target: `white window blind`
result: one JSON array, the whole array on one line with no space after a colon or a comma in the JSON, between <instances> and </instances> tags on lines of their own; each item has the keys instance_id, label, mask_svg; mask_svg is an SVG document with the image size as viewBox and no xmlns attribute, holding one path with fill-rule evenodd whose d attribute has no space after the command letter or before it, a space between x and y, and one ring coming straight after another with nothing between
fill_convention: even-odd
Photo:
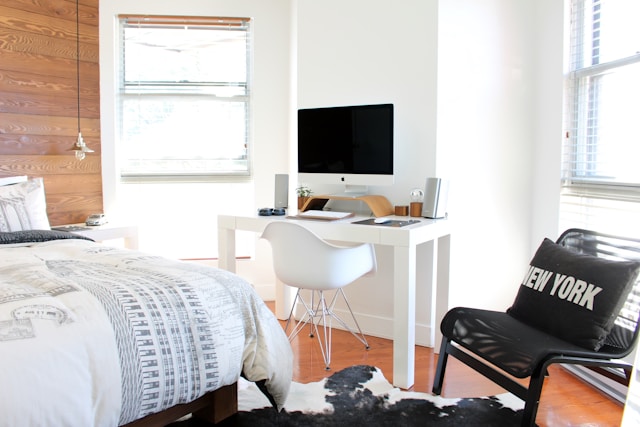
<instances>
[{"instance_id":1,"label":"white window blind","mask_svg":"<svg viewBox=\"0 0 640 427\"><path fill-rule=\"evenodd\" d=\"M640 235L640 227L636 225L640 211L640 168L638 164L640 153L640 41L640 2L636 0L566 0L571 2L569 66L565 87L565 120L566 132L563 147L561 207L561 229L577 226L622 234Z\"/></svg>"},{"instance_id":2,"label":"white window blind","mask_svg":"<svg viewBox=\"0 0 640 427\"><path fill-rule=\"evenodd\" d=\"M250 37L250 20L245 18L140 16L119 16L121 28L121 59L119 108L121 128L120 173L123 180L206 178L225 176L248 176L250 171L249 153L250 127L250 62L251 58Z\"/></svg>"}]
</instances>

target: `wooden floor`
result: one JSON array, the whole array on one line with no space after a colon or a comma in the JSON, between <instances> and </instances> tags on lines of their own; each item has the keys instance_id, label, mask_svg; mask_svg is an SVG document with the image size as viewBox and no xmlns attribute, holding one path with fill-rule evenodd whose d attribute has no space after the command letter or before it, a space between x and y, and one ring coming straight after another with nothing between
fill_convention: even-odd
<instances>
[{"instance_id":1,"label":"wooden floor","mask_svg":"<svg viewBox=\"0 0 640 427\"><path fill-rule=\"evenodd\" d=\"M539 427L574 426L619 426L622 418L623 406L575 377L560 367L554 365L550 370L550 375L546 380L536 421ZM307 334L300 334L292 343L294 354L294 381L304 383L317 381L349 366L360 364L372 365L381 369L387 379L392 383L392 341L373 337L367 337L370 346L370 350L365 350L363 345L347 332L334 329L331 370L326 371L317 340L309 338ZM504 393L505 391L451 357L446 372L442 395L446 397L477 397ZM415 384L412 390L422 392L431 392L437 357L430 348L416 346ZM268 303L272 310L274 305Z\"/></svg>"}]
</instances>

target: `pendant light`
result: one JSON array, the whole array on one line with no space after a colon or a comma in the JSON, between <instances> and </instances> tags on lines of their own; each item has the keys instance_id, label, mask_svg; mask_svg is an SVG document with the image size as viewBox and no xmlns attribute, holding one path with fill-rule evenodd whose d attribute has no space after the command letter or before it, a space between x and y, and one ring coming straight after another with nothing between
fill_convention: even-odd
<instances>
[{"instance_id":1,"label":"pendant light","mask_svg":"<svg viewBox=\"0 0 640 427\"><path fill-rule=\"evenodd\" d=\"M81 133L80 118L80 52L79 29L79 0L76 0L76 66L77 88L77 119L78 135L77 140L70 150L75 151L75 158L82 161L85 157L87 153L95 152L86 146Z\"/></svg>"}]
</instances>

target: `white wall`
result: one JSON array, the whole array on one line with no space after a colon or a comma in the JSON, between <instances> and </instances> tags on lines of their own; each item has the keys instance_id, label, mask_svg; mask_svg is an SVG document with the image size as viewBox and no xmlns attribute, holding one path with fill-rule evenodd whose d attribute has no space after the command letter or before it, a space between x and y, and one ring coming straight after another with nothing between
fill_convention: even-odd
<instances>
[{"instance_id":1,"label":"white wall","mask_svg":"<svg viewBox=\"0 0 640 427\"><path fill-rule=\"evenodd\" d=\"M217 258L217 213L249 213L260 207L273 205L275 173L287 173L289 169L288 149L290 133L290 118L292 98L291 38L292 26L292 2L288 0L163 0L111 0L100 2L100 22L101 110L104 206L106 213L115 219L140 225L140 249L171 257L186 258ZM252 88L253 120L251 147L253 158L253 181L238 184L228 183L123 185L119 183L117 169L118 153L123 149L118 140L115 109L117 86L117 72L119 65L117 38L117 18L119 14L234 16L253 18L254 60ZM242 270L251 282L271 282L271 270L259 266ZM245 241L249 243L239 247L239 255L253 255L254 236L248 236ZM176 145L189 142L176 140Z\"/></svg>"},{"instance_id":2,"label":"white wall","mask_svg":"<svg viewBox=\"0 0 640 427\"><path fill-rule=\"evenodd\" d=\"M371 188L371 192L386 195L393 204L407 204L411 188L422 187L427 176L441 176L451 180L449 211L453 227L450 301L455 305L505 309L512 300L531 255L542 236L556 236L562 103L562 2L555 0L310 0L138 1L115 0L101 3L101 51L103 164L105 179L105 207L117 207L116 200L126 200L116 182L113 142L115 69L114 20L117 13L207 14L255 17L256 42L254 126L255 181L249 185L247 199L236 197L223 200L224 211L250 211L273 203L273 174L293 171L295 110L304 107L362 103L394 102L396 115L396 184L391 187ZM379 275L350 285L349 292L365 331L390 336L392 311L389 262L392 255L388 248L379 247ZM193 188L208 199L201 207L210 224L191 227L186 236L170 235L174 247L186 247L193 241L206 241L212 254L215 248L215 214L220 204L213 185ZM273 282L268 245L256 242L257 258L240 263L239 273L259 286L271 287ZM418 321L421 337L428 330L425 291L418 291ZM129 215L146 210L155 197L142 204L120 207ZM185 212L200 206L193 197L180 199ZM177 195L157 200L163 207ZM167 222L173 225L185 217L180 214ZM428 256L431 247L424 247L421 255ZM421 280L419 289L431 285Z\"/></svg>"},{"instance_id":3,"label":"white wall","mask_svg":"<svg viewBox=\"0 0 640 427\"><path fill-rule=\"evenodd\" d=\"M563 136L563 78L565 70L564 59L564 51L568 43L565 31L564 2L553 0L537 0L534 15L535 28L540 28L545 30L535 32L536 36L534 47L535 60L534 65L535 78L533 84L535 111L533 134L533 179L531 235L530 251L533 253L544 237L556 236L560 234L559 225L561 162L561 143Z\"/></svg>"},{"instance_id":4,"label":"white wall","mask_svg":"<svg viewBox=\"0 0 640 427\"><path fill-rule=\"evenodd\" d=\"M381 188L376 192L387 195L393 203L407 203L409 189L423 186L426 176L441 176L451 180L449 211L453 227L450 304L506 310L512 300L540 235L556 236L557 229L558 141L562 110L562 2L522 0L478 0L324 1L302 0L298 2L298 98L300 107L365 102L394 102L397 111L396 128L398 181L391 189ZM353 300L367 299L367 307L361 307L364 329L392 316L390 272L383 270L376 280L356 283L348 289ZM426 331L425 310L420 308L427 300L418 293L417 323ZM378 247L381 266L392 254ZM419 289L430 283L419 283Z\"/></svg>"},{"instance_id":5,"label":"white wall","mask_svg":"<svg viewBox=\"0 0 640 427\"><path fill-rule=\"evenodd\" d=\"M299 0L297 14L298 108L322 106L394 103L395 169L395 184L391 187L369 187L371 194L383 194L394 204L408 204L411 188L424 188L426 176L434 176L436 169L436 136L437 6L435 1L413 0L390 1L384 0L328 0L320 2L311 0ZM363 330L384 336L391 336L392 324L389 320L393 315L391 252L387 247L376 247L379 269L376 277L363 279L349 286L348 291L352 308L356 311ZM426 303L429 283L424 279L419 287L417 299ZM418 322L424 325L428 318L428 311L418 310ZM333 188L333 192L339 192L341 188ZM427 332L420 332L421 336L426 337Z\"/></svg>"},{"instance_id":6,"label":"white wall","mask_svg":"<svg viewBox=\"0 0 640 427\"><path fill-rule=\"evenodd\" d=\"M395 120L395 185L391 187L369 187L370 193L386 195L393 204L408 204L411 189L424 186L425 177L435 174L436 116L436 91L437 15L434 1L402 0L398 1L372 0L326 1L298 0L298 58L298 108L322 106L393 103Z\"/></svg>"},{"instance_id":7,"label":"white wall","mask_svg":"<svg viewBox=\"0 0 640 427\"><path fill-rule=\"evenodd\" d=\"M558 234L558 216L560 169L560 144L562 135L563 35L563 2L555 0L448 0L439 2L438 107L438 174L452 174L455 191L450 203L451 217L456 226L453 245L451 305L465 305L495 309L506 309L512 301L529 260L543 237L555 238Z\"/></svg>"},{"instance_id":8,"label":"white wall","mask_svg":"<svg viewBox=\"0 0 640 427\"><path fill-rule=\"evenodd\" d=\"M532 219L533 158L534 98L533 83L535 79L533 50L535 22L531 18L535 2L506 0L477 1L471 0L440 1L439 13L438 82L438 171L452 176L454 192L450 201L451 220L456 224L453 237L450 304L505 309L513 299L530 255L529 235Z\"/></svg>"}]
</instances>

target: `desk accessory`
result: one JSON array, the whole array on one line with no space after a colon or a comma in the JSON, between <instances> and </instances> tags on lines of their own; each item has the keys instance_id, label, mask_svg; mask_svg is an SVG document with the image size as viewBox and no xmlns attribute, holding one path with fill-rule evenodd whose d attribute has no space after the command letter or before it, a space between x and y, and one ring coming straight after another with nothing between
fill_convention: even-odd
<instances>
[{"instance_id":1,"label":"desk accessory","mask_svg":"<svg viewBox=\"0 0 640 427\"><path fill-rule=\"evenodd\" d=\"M412 217L418 217L422 216L423 201L424 193L421 189L417 188L410 191L410 198L409 215Z\"/></svg>"},{"instance_id":2,"label":"desk accessory","mask_svg":"<svg viewBox=\"0 0 640 427\"><path fill-rule=\"evenodd\" d=\"M284 208L263 208L259 209L258 214L260 216L282 216L286 214L286 209Z\"/></svg>"},{"instance_id":3,"label":"desk accessory","mask_svg":"<svg viewBox=\"0 0 640 427\"><path fill-rule=\"evenodd\" d=\"M85 222L87 226L98 226L106 224L108 222L105 215L102 213L98 213L96 214L92 214L88 216Z\"/></svg>"},{"instance_id":4,"label":"desk accessory","mask_svg":"<svg viewBox=\"0 0 640 427\"><path fill-rule=\"evenodd\" d=\"M370 219L355 221L351 224L374 225L379 226L398 227L402 227L414 224L421 222L420 220L411 219L407 220L390 220L383 223L377 223L375 218L370 218Z\"/></svg>"},{"instance_id":5,"label":"desk accessory","mask_svg":"<svg viewBox=\"0 0 640 427\"><path fill-rule=\"evenodd\" d=\"M401 205L399 206L395 206L395 215L398 216L408 216L409 214L409 206L405 205Z\"/></svg>"},{"instance_id":6,"label":"desk accessory","mask_svg":"<svg viewBox=\"0 0 640 427\"><path fill-rule=\"evenodd\" d=\"M438 178L426 178L424 201L422 212L422 216L428 218L444 218L447 214L447 206L449 186L449 182L446 180Z\"/></svg>"},{"instance_id":7,"label":"desk accessory","mask_svg":"<svg viewBox=\"0 0 640 427\"><path fill-rule=\"evenodd\" d=\"M288 198L289 178L288 174L275 174L274 208L288 208Z\"/></svg>"}]
</instances>

